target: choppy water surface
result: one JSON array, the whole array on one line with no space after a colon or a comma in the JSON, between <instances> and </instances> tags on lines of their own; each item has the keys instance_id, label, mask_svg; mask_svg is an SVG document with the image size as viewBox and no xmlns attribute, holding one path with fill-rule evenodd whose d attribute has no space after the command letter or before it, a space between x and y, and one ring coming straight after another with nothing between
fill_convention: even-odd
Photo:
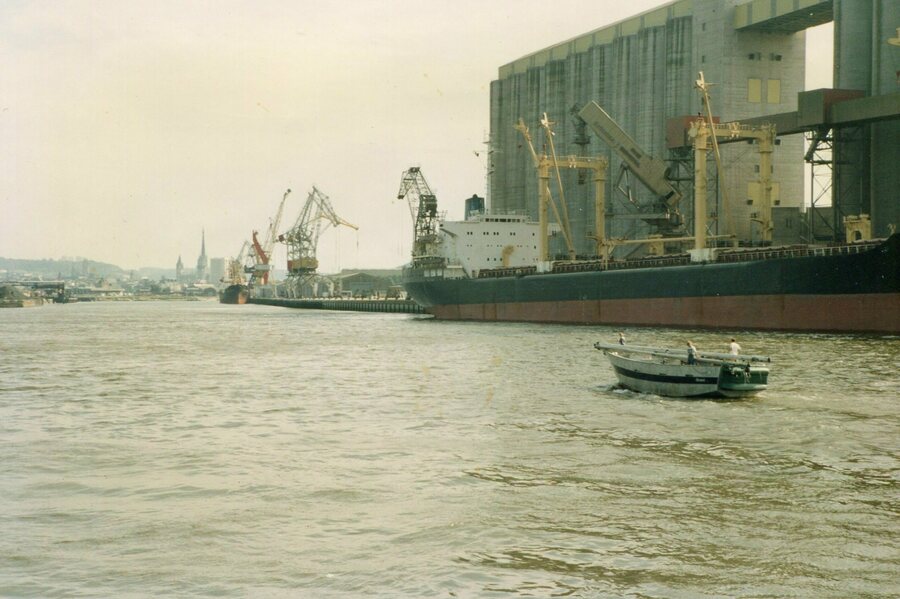
<instances>
[{"instance_id":1,"label":"choppy water surface","mask_svg":"<svg viewBox=\"0 0 900 599\"><path fill-rule=\"evenodd\" d=\"M443 322L407 315L336 313L184 302L79 304L0 312L0 596L309 596L460 597L530 596L627 597L874 597L895 595L900 577L900 380L899 338L759 333L738 334L746 353L770 354L776 359L768 392L756 399L730 402L671 400L616 390L611 368L592 342L616 337L610 328ZM637 329L627 331L630 343L681 345L688 336L702 349L723 351L730 333Z\"/></svg>"}]
</instances>

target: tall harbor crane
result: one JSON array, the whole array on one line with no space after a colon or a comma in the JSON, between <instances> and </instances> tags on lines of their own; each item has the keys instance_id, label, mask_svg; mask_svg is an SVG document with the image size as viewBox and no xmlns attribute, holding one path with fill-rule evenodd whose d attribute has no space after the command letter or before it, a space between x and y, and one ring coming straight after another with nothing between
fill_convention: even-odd
<instances>
[{"instance_id":1,"label":"tall harbor crane","mask_svg":"<svg viewBox=\"0 0 900 599\"><path fill-rule=\"evenodd\" d=\"M421 266L434 265L443 260L438 254L437 247L438 239L437 235L440 218L438 213L436 196L431 189L419 167L411 167L403 173L397 199L406 199L409 205L410 212L414 226L413 235L412 258L413 266Z\"/></svg>"},{"instance_id":2,"label":"tall harbor crane","mask_svg":"<svg viewBox=\"0 0 900 599\"><path fill-rule=\"evenodd\" d=\"M253 256L255 260L250 277L250 282L251 286L256 284L267 285L270 273L273 268L272 259L272 254L286 199L291 192L291 189L287 189L279 205L275 218L271 221L267 231L265 240L262 244L259 242L257 229L252 231L252 244Z\"/></svg>"},{"instance_id":3,"label":"tall harbor crane","mask_svg":"<svg viewBox=\"0 0 900 599\"><path fill-rule=\"evenodd\" d=\"M289 283L287 291L295 297L302 296L303 287L314 280L318 266L316 252L319 236L323 229L323 221L325 227L343 225L358 231L357 226L343 219L336 214L328 196L313 186L301 211L293 227L277 238L287 246L287 262Z\"/></svg>"}]
</instances>

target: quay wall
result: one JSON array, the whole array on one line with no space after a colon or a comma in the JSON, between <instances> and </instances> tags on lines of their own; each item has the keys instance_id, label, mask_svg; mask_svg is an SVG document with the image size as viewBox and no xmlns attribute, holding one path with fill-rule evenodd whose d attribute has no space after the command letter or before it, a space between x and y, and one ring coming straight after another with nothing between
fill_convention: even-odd
<instances>
[{"instance_id":1,"label":"quay wall","mask_svg":"<svg viewBox=\"0 0 900 599\"><path fill-rule=\"evenodd\" d=\"M425 312L417 303L411 300L389 299L384 300L346 299L296 299L274 298L249 298L248 303L253 304L274 306L299 309L368 312L425 314Z\"/></svg>"}]
</instances>

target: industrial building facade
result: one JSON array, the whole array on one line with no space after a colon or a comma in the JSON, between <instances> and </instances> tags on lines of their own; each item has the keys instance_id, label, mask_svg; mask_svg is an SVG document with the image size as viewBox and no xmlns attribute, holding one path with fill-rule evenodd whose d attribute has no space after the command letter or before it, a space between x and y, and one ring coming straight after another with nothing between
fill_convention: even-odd
<instances>
[{"instance_id":1,"label":"industrial building facade","mask_svg":"<svg viewBox=\"0 0 900 599\"><path fill-rule=\"evenodd\" d=\"M723 123L798 110L798 92L805 90L805 28L830 21L842 12L839 0L679 0L542 50L500 67L498 79L492 82L490 103L492 152L488 194L492 213L526 213L536 218L538 210L538 180L528 147L514 126L521 117L533 133L537 150L541 151L540 117L545 113L554 123L554 144L558 155L605 156L610 160L606 184L607 234L613 237L641 237L654 232L636 215L653 197L620 173L621 160L610 148L584 128L574 116L587 102L596 101L650 155L671 161L673 177L677 179L678 163L690 162L690 152L673 149L667 141L668 120L698 114L704 109L694 84L701 70L711 86L712 111ZM715 229L725 224L716 217L727 213L737 238L750 243L761 240L750 186L759 178L759 157L751 143L722 145L723 179L716 181L715 169L711 170L711 189L718 188L717 199L709 201L709 215ZM802 134L779 137L772 168L774 206L799 208L804 205L804 143ZM592 255L594 243L590 238L594 225L592 182L565 168L561 173L573 240L579 255ZM899 6L878 0L855 0L859 3L883 5L882 18ZM680 210L691 221L690 189ZM836 59L835 71L847 59ZM871 13L860 18L871 24ZM561 251L559 240L550 248ZM864 210L860 199L857 212Z\"/></svg>"}]
</instances>

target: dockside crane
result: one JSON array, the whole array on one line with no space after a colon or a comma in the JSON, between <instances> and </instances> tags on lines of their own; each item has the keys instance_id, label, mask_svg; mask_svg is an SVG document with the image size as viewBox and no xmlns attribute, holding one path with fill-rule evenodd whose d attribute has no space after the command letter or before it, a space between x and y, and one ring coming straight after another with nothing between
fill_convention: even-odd
<instances>
[{"instance_id":1,"label":"dockside crane","mask_svg":"<svg viewBox=\"0 0 900 599\"><path fill-rule=\"evenodd\" d=\"M324 228L343 225L358 231L357 226L338 216L331 203L329 197L313 186L301 211L292 228L276 238L287 246L287 262L289 283L288 292L294 297L301 297L304 286L314 280L318 266L316 251L319 237Z\"/></svg>"},{"instance_id":2,"label":"dockside crane","mask_svg":"<svg viewBox=\"0 0 900 599\"><path fill-rule=\"evenodd\" d=\"M273 270L272 255L286 200L292 189L287 189L279 205L275 218L270 223L265 240L262 244L259 242L257 229L252 231L252 244L253 256L255 260L250 277L250 285L264 285L268 284L270 272Z\"/></svg>"},{"instance_id":3,"label":"dockside crane","mask_svg":"<svg viewBox=\"0 0 900 599\"><path fill-rule=\"evenodd\" d=\"M438 254L437 248L438 240L437 236L440 219L437 209L437 201L435 193L431 189L419 167L412 167L403 172L397 198L401 200L406 199L408 203L413 224L412 264L414 267L439 266L443 259Z\"/></svg>"}]
</instances>

